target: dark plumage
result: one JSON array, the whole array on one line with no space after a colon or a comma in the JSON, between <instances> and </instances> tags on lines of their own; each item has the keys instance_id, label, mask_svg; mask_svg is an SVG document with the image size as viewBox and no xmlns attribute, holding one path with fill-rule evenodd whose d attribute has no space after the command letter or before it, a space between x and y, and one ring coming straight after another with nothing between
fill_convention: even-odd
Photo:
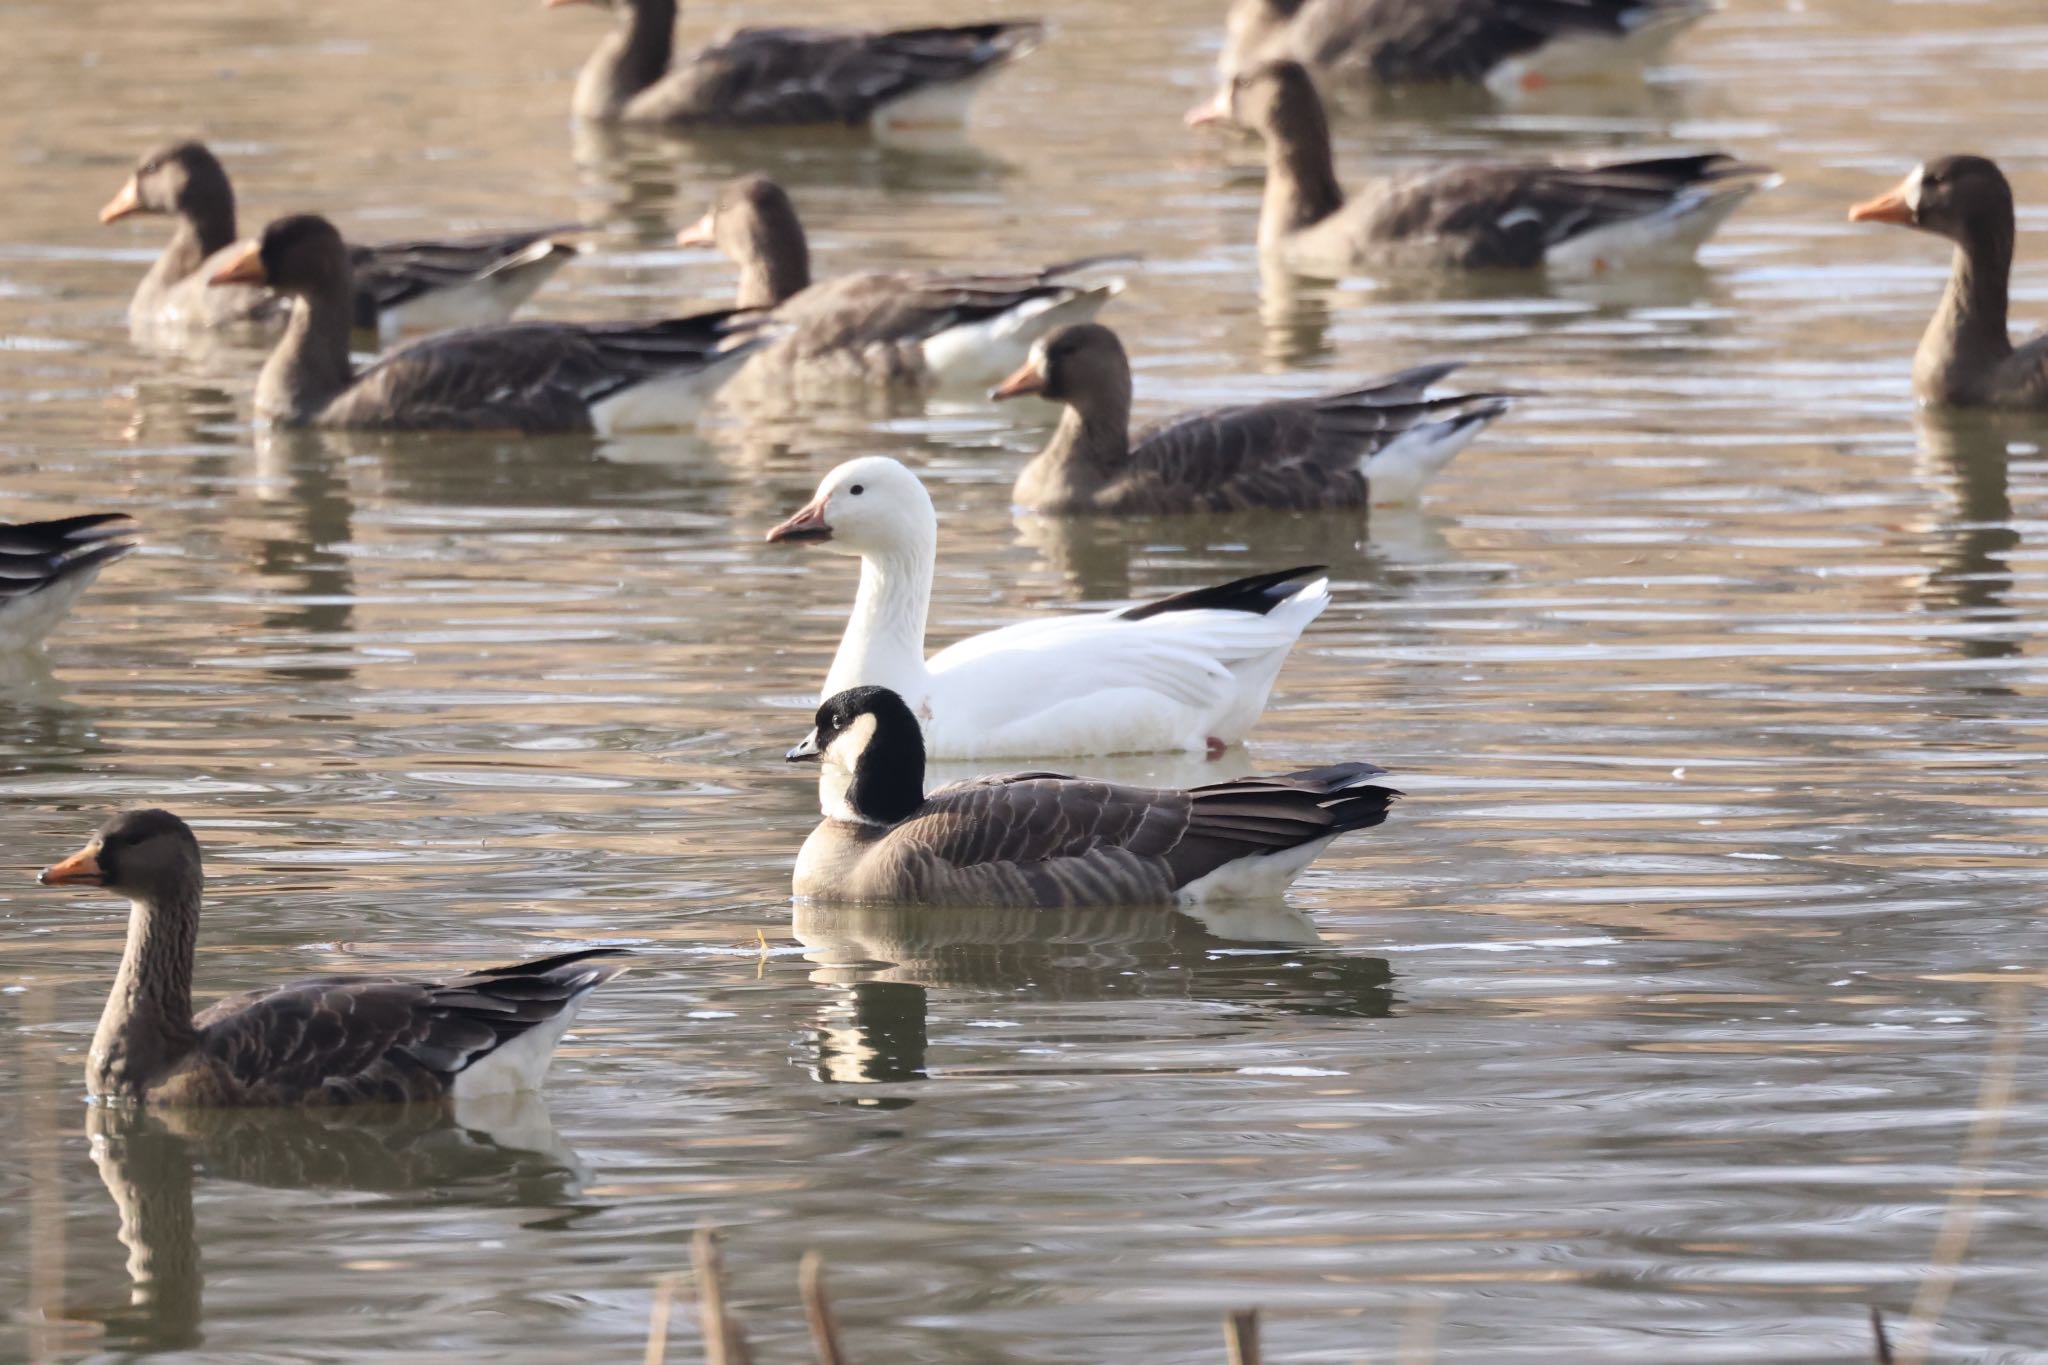
<instances>
[{"instance_id":1,"label":"dark plumage","mask_svg":"<svg viewBox=\"0 0 2048 1365\"><path fill-rule=\"evenodd\" d=\"M749 368L786 380L844 378L912 388L953 380L984 383L1014 365L1035 338L1064 322L1089 318L1122 287L1115 279L1090 285L1074 278L1106 262L1101 257L1009 272L862 272L813 283L805 231L785 190L766 176L751 175L727 184L702 219L677 235L682 245L714 246L741 268L735 305L768 309L782 333Z\"/></svg>"},{"instance_id":2,"label":"dark plumage","mask_svg":"<svg viewBox=\"0 0 2048 1365\"><path fill-rule=\"evenodd\" d=\"M40 642L65 614L102 568L137 548L135 521L124 513L99 513L31 523L0 523L0 652L31 647Z\"/></svg>"},{"instance_id":3,"label":"dark plumage","mask_svg":"<svg viewBox=\"0 0 2048 1365\"><path fill-rule=\"evenodd\" d=\"M1259 231L1260 248L1306 271L1340 272L1362 264L1385 267L1551 269L1598 273L1640 256L1690 257L1735 207L1764 181L1769 170L1716 153L1572 166L1544 162L1486 163L1372 181L1348 198L1336 178L1327 118L1313 83L1301 65L1283 60L1237 75L1229 89L1229 119L1259 134L1266 146L1267 177Z\"/></svg>"},{"instance_id":4,"label":"dark plumage","mask_svg":"<svg viewBox=\"0 0 2048 1365\"><path fill-rule=\"evenodd\" d=\"M585 121L654 124L678 129L780 125L864 125L914 96L964 84L1031 48L1043 30L1034 20L875 32L814 27L744 27L677 61L673 55L677 0L614 0L620 21L586 62L572 96L572 114ZM603 0L546 0L550 7Z\"/></svg>"},{"instance_id":5,"label":"dark plumage","mask_svg":"<svg viewBox=\"0 0 2048 1365\"><path fill-rule=\"evenodd\" d=\"M178 220L171 239L135 293L130 306L131 323L138 328L202 329L282 322L288 306L274 292L255 285L210 288L209 277L229 264L237 243L234 193L224 168L204 144L188 140L159 148L142 158L127 183L99 213L108 224L136 213L169 214ZM559 237L573 228L556 227L476 234L460 238L398 241L349 248L354 288L351 316L356 327L391 332L503 320L519 307L578 250Z\"/></svg>"},{"instance_id":6,"label":"dark plumage","mask_svg":"<svg viewBox=\"0 0 2048 1365\"><path fill-rule=\"evenodd\" d=\"M383 430L505 430L525 432L604 432L685 422L756 344L755 315L730 310L650 323L509 323L469 328L427 337L395 349L358 375L349 357L351 277L348 256L337 231L324 218L302 215L278 220L212 278L218 283L263 283L294 297L291 323L258 377L257 415L280 425Z\"/></svg>"},{"instance_id":7,"label":"dark plumage","mask_svg":"<svg viewBox=\"0 0 2048 1365\"><path fill-rule=\"evenodd\" d=\"M1384 771L1366 763L1348 763L1271 778L1250 778L1178 791L1142 788L1036 771L986 777L922 793L924 753L916 716L888 688L861 687L837 694L819 707L813 733L788 756L821 759L820 797L827 819L811 834L798 858L793 894L818 900L1023 907L1155 904L1277 895L1337 834L1380 824L1397 792L1366 783Z\"/></svg>"},{"instance_id":8,"label":"dark plumage","mask_svg":"<svg viewBox=\"0 0 2048 1365\"><path fill-rule=\"evenodd\" d=\"M1267 509L1306 511L1412 500L1426 480L1509 405L1502 395L1472 394L1427 398L1425 390L1456 368L1455 363L1419 367L1317 398L1273 401L1194 412L1130 433L1132 383L1128 359L1116 333L1095 323L1060 328L1036 344L1026 365L990 395L999 399L1034 393L1066 406L1051 442L1018 474L1013 495L1020 506L1054 515L1158 515Z\"/></svg>"},{"instance_id":9,"label":"dark plumage","mask_svg":"<svg viewBox=\"0 0 2048 1365\"><path fill-rule=\"evenodd\" d=\"M1894 190L1850 209L1851 221L1874 221L1910 227L1946 238L1954 247L1951 277L1943 297L1919 344L1913 368L1914 391L1923 402L1940 405L1986 406L2035 411L2048 409L2048 334L2014 347L2008 329L2008 290L2015 238L2015 208L2010 186L1997 164L1980 156L1952 154L1917 166Z\"/></svg>"},{"instance_id":10,"label":"dark plumage","mask_svg":"<svg viewBox=\"0 0 2048 1365\"><path fill-rule=\"evenodd\" d=\"M191 1008L191 980L203 889L200 850L188 825L165 810L138 810L111 819L83 849L40 874L43 884L103 886L132 900L125 955L93 1042L86 1075L92 1095L110 1100L171 1105L327 1104L421 1100L533 1088L584 995L625 968L590 959L624 955L620 949L585 950L435 981L350 975L314 978L223 999L195 1017Z\"/></svg>"},{"instance_id":11,"label":"dark plumage","mask_svg":"<svg viewBox=\"0 0 2048 1365\"><path fill-rule=\"evenodd\" d=\"M1363 79L1382 86L1445 82L1492 82L1511 69L1537 84L1548 52L1575 41L1592 47L1602 68L1650 55L1678 31L1711 11L1701 0L1234 0L1230 7L1219 67L1224 80L1264 60L1298 60L1321 78Z\"/></svg>"}]
</instances>

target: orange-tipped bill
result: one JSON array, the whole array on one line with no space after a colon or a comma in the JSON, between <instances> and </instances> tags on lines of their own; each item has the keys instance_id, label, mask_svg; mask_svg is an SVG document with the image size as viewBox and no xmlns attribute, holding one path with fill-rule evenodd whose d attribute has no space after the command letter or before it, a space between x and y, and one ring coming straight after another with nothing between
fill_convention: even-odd
<instances>
[{"instance_id":1,"label":"orange-tipped bill","mask_svg":"<svg viewBox=\"0 0 2048 1365\"><path fill-rule=\"evenodd\" d=\"M988 398L996 402L1021 396L1043 394L1045 380L1035 360L1028 360L1000 384L989 391Z\"/></svg>"},{"instance_id":2,"label":"orange-tipped bill","mask_svg":"<svg viewBox=\"0 0 2048 1365\"><path fill-rule=\"evenodd\" d=\"M268 277L261 258L260 244L252 242L244 245L233 259L210 277L209 284L216 286L235 284L262 286L268 284Z\"/></svg>"},{"instance_id":3,"label":"orange-tipped bill","mask_svg":"<svg viewBox=\"0 0 2048 1365\"><path fill-rule=\"evenodd\" d=\"M1210 98L1190 108L1184 116L1184 125L1190 128L1207 125L1232 122L1230 88L1225 84Z\"/></svg>"},{"instance_id":4,"label":"orange-tipped bill","mask_svg":"<svg viewBox=\"0 0 2048 1365\"><path fill-rule=\"evenodd\" d=\"M816 502L808 505L767 533L767 543L805 543L829 541L833 531L825 519L824 504Z\"/></svg>"},{"instance_id":5,"label":"orange-tipped bill","mask_svg":"<svg viewBox=\"0 0 2048 1365\"><path fill-rule=\"evenodd\" d=\"M71 856L43 870L38 877L38 883L45 885L104 885L104 875L95 857L100 846L96 840Z\"/></svg>"},{"instance_id":6,"label":"orange-tipped bill","mask_svg":"<svg viewBox=\"0 0 2048 1365\"><path fill-rule=\"evenodd\" d=\"M710 247L715 245L715 210L710 210L694 223L678 232L675 239L677 245L687 247Z\"/></svg>"},{"instance_id":7,"label":"orange-tipped bill","mask_svg":"<svg viewBox=\"0 0 2048 1365\"><path fill-rule=\"evenodd\" d=\"M132 176L124 185L100 210L98 217L101 224L109 224L141 211L138 186Z\"/></svg>"},{"instance_id":8,"label":"orange-tipped bill","mask_svg":"<svg viewBox=\"0 0 2048 1365\"><path fill-rule=\"evenodd\" d=\"M1848 211L1848 220L1854 222L1877 222L1910 226L1916 221L1914 211L1902 186L1879 196L1855 205Z\"/></svg>"}]
</instances>

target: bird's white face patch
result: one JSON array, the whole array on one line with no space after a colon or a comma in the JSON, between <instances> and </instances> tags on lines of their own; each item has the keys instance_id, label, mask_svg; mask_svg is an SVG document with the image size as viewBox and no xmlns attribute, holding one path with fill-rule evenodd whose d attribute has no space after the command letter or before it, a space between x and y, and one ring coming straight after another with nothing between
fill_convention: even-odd
<instances>
[{"instance_id":1,"label":"bird's white face patch","mask_svg":"<svg viewBox=\"0 0 2048 1365\"><path fill-rule=\"evenodd\" d=\"M1925 169L1924 165L1916 166L1906 178L1901 187L1901 196L1908 207L1917 216L1920 209Z\"/></svg>"},{"instance_id":2,"label":"bird's white face patch","mask_svg":"<svg viewBox=\"0 0 2048 1365\"><path fill-rule=\"evenodd\" d=\"M1043 375L1046 364L1046 338L1041 336L1031 346L1028 355L1028 362L1033 369Z\"/></svg>"},{"instance_id":3,"label":"bird's white face patch","mask_svg":"<svg viewBox=\"0 0 2048 1365\"><path fill-rule=\"evenodd\" d=\"M837 734L825 750L823 760L851 774L856 770L877 729L877 719L872 713L859 715L851 725Z\"/></svg>"}]
</instances>

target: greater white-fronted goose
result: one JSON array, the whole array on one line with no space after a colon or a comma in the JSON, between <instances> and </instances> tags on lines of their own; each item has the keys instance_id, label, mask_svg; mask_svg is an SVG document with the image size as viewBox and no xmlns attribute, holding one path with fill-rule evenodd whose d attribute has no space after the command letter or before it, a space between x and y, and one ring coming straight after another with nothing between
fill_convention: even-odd
<instances>
[{"instance_id":1,"label":"greater white-fronted goose","mask_svg":"<svg viewBox=\"0 0 2048 1365\"><path fill-rule=\"evenodd\" d=\"M1769 170L1714 153L1574 166L1543 162L1487 163L1374 180L1348 199L1337 180L1326 116L1313 82L1299 63L1277 61L1243 72L1229 86L1230 120L1257 133L1265 143L1267 175L1258 239L1261 250L1288 266L1312 273L1341 274L1354 268L1548 269L1562 273L1595 274L1643 259L1688 260L1735 208L1769 178Z\"/></svg>"},{"instance_id":2,"label":"greater white-fronted goose","mask_svg":"<svg viewBox=\"0 0 2048 1365\"><path fill-rule=\"evenodd\" d=\"M572 115L587 122L657 125L674 129L794 125L958 125L980 78L1034 46L1044 30L1036 20L878 31L798 26L738 28L704 49L674 58L677 0L544 0L548 8L580 4L609 4L618 14L617 25L592 54L579 75L571 102Z\"/></svg>"},{"instance_id":3,"label":"greater white-fronted goose","mask_svg":"<svg viewBox=\"0 0 2048 1365\"><path fill-rule=\"evenodd\" d=\"M838 693L819 706L813 731L787 755L791 761L819 758L823 820L798 853L792 894L828 902L885 902L1016 908L1185 904L1277 897L1338 834L1381 824L1398 791L1370 784L1385 771L1368 763L1348 763L1269 778L1249 778L1175 791L1136 787L1034 771L985 777L924 793L925 756L918 718L904 699L885 687L865 686Z\"/></svg>"},{"instance_id":4,"label":"greater white-fronted goose","mask_svg":"<svg viewBox=\"0 0 2048 1365\"><path fill-rule=\"evenodd\" d=\"M826 475L809 505L767 533L769 542L821 543L861 558L860 584L850 619L820 695L826 697L863 684L886 686L910 701L923 721L928 751L946 759L1178 751L1218 753L1242 738L1262 712L1278 671L1301 633L1328 604L1328 580L1312 567L1254 576L1121 610L1035 619L967 638L926 659L924 641L936 553L937 519L929 494L914 473L892 458L876 456L847 461Z\"/></svg>"},{"instance_id":5,"label":"greater white-fronted goose","mask_svg":"<svg viewBox=\"0 0 2048 1365\"><path fill-rule=\"evenodd\" d=\"M1413 502L1424 484L1478 433L1509 407L1504 395L1470 394L1428 398L1427 389L1457 368L1455 362L1418 367L1324 396L1195 411L1131 434L1129 421L1133 389L1127 354L1114 331L1093 323L1061 328L1036 342L1025 365L990 394L999 400L1034 394L1066 405L1051 442L1019 474L1013 492L1019 506L1051 515L1163 515L1267 509L1306 511Z\"/></svg>"},{"instance_id":6,"label":"greater white-fronted goose","mask_svg":"<svg viewBox=\"0 0 2048 1365\"><path fill-rule=\"evenodd\" d=\"M137 549L136 524L126 513L101 513L30 523L0 523L0 654L33 648L47 636L106 565Z\"/></svg>"},{"instance_id":7,"label":"greater white-fronted goose","mask_svg":"<svg viewBox=\"0 0 2048 1365\"><path fill-rule=\"evenodd\" d=\"M701 406L761 341L757 314L728 310L650 323L504 323L440 333L398 347L358 374L349 359L351 266L339 232L323 217L300 215L275 221L210 277L216 285L264 285L292 297L292 313L284 335L263 366L255 392L258 418L282 426L394 431L437 430L598 433L677 426L693 420Z\"/></svg>"},{"instance_id":8,"label":"greater white-fronted goose","mask_svg":"<svg viewBox=\"0 0 2048 1365\"><path fill-rule=\"evenodd\" d=\"M88 1055L87 1082L91 1095L114 1102L207 1106L306 1105L461 1098L537 1089L557 1044L591 990L624 970L623 964L591 960L626 955L622 949L592 949L436 980L354 976L319 977L226 998L194 1016L191 999L195 944L204 895L200 848L186 822L163 810L135 810L114 817L78 852L40 873L44 885L105 887L129 898L131 908L124 956Z\"/></svg>"},{"instance_id":9,"label":"greater white-fronted goose","mask_svg":"<svg viewBox=\"0 0 2048 1365\"><path fill-rule=\"evenodd\" d=\"M1851 208L1850 220L1889 223L1937 234L1954 244L1953 265L1947 289L1917 349L1913 369L1914 394L1926 404L2048 410L2048 334L2014 347L2008 331L2008 289L2015 242L2015 208L2009 182L1994 162L1976 155L1951 155L1921 164L1891 191Z\"/></svg>"},{"instance_id":10,"label":"greater white-fronted goose","mask_svg":"<svg viewBox=\"0 0 2048 1365\"><path fill-rule=\"evenodd\" d=\"M272 291L255 287L213 288L208 283L237 250L235 196L224 168L204 144L188 140L159 148L141 159L128 181L100 211L100 222L111 223L136 214L169 214L178 220L171 239L130 301L130 324L139 331L199 330L280 321L287 307ZM554 227L451 238L398 241L349 248L354 284L352 315L354 326L385 336L505 320L579 250L562 236L573 229Z\"/></svg>"},{"instance_id":11,"label":"greater white-fronted goose","mask_svg":"<svg viewBox=\"0 0 2048 1365\"><path fill-rule=\"evenodd\" d=\"M1291 60L1302 64L1321 80L1389 87L1414 84L1477 83L1503 94L1539 88L1555 80L1609 77L1617 71L1635 71L1658 55L1676 34L1713 10L1704 0L1233 0L1227 14L1225 42L1218 60L1220 87L1215 99L1190 111L1191 120L1207 112L1227 113L1228 85L1235 76L1266 61Z\"/></svg>"},{"instance_id":12,"label":"greater white-fronted goose","mask_svg":"<svg viewBox=\"0 0 2048 1365\"><path fill-rule=\"evenodd\" d=\"M749 365L750 372L802 386L807 380L846 381L910 389L969 385L983 388L1018 365L1035 339L1058 325L1089 319L1123 287L1120 278L1089 282L1079 277L1107 262L1096 258L1007 273L864 272L812 283L805 232L786 192L770 178L753 174L728 184L702 218L676 236L682 246L714 246L741 268L736 306L766 308L785 332Z\"/></svg>"}]
</instances>

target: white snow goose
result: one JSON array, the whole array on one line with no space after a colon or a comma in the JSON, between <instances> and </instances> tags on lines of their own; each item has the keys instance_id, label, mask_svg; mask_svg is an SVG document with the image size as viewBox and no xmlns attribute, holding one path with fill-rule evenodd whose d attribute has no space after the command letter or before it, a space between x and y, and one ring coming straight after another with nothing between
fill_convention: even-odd
<instances>
[{"instance_id":1,"label":"white snow goose","mask_svg":"<svg viewBox=\"0 0 2048 1365\"><path fill-rule=\"evenodd\" d=\"M1025 366L990 394L996 400L1034 394L1066 405L1052 441L1018 474L1013 495L1021 507L1052 515L1148 516L1261 509L1311 511L1412 503L1428 480L1509 406L1503 394L1463 394L1429 397L1426 390L1457 368L1456 362L1416 367L1332 394L1194 411L1132 433L1128 424L1133 390L1128 356L1115 332L1094 323L1063 327L1035 344Z\"/></svg>"},{"instance_id":2,"label":"white snow goose","mask_svg":"<svg viewBox=\"0 0 2048 1365\"><path fill-rule=\"evenodd\" d=\"M1582 165L1533 162L1485 163L1378 179L1347 196L1337 181L1326 114L1312 80L1299 63L1283 61L1252 68L1230 82L1227 113L1200 120L1225 118L1256 133L1264 142L1267 174L1258 237L1262 253L1304 273L1341 275L1355 269L1546 269L1563 274L1597 275L1637 262L1688 261L1743 200L1771 179L1771 171L1717 152Z\"/></svg>"},{"instance_id":3,"label":"white snow goose","mask_svg":"<svg viewBox=\"0 0 2048 1365\"><path fill-rule=\"evenodd\" d=\"M706 48L674 57L677 0L544 0L548 9L576 4L609 4L620 18L586 62L576 83L571 106L573 117L585 122L650 125L676 130L797 125L929 127L960 125L981 79L1036 45L1044 30L1038 21L1012 21L880 31L794 26L738 28Z\"/></svg>"},{"instance_id":4,"label":"white snow goose","mask_svg":"<svg viewBox=\"0 0 2048 1365\"><path fill-rule=\"evenodd\" d=\"M994 273L860 272L813 283L805 232L787 192L770 178L753 174L726 185L705 215L676 236L682 246L714 246L741 268L735 306L767 309L784 333L749 363L748 373L774 385L803 387L806 381L847 381L911 390L968 386L984 388L1020 365L1035 340L1059 325L1087 320L1123 288L1122 279L1083 279L1113 258L1089 258L1032 269Z\"/></svg>"},{"instance_id":5,"label":"white snow goose","mask_svg":"<svg viewBox=\"0 0 2048 1365\"><path fill-rule=\"evenodd\" d=\"M1277 673L1302 632L1329 603L1328 581L1313 566L1263 574L1120 610L1030 620L965 639L926 659L924 641L935 562L938 521L929 494L914 473L892 458L876 456L847 461L826 475L809 505L767 533L770 542L814 543L861 558L861 576L852 614L820 695L826 698L855 686L884 685L905 698L923 723L925 748L933 757L972 758L1190 751L1218 754L1244 737L1263 710Z\"/></svg>"},{"instance_id":6,"label":"white snow goose","mask_svg":"<svg viewBox=\"0 0 2048 1365\"><path fill-rule=\"evenodd\" d=\"M1245 778L1182 790L1144 788L1043 772L992 775L924 792L925 757L918 720L902 697L884 687L860 687L832 696L818 708L813 731L787 754L790 761L819 758L822 822L802 845L792 882L795 897L828 902L882 902L1014 908L1184 904L1277 897L1336 836L1382 823L1398 791L1371 783L1385 771L1358 761L1268 778Z\"/></svg>"},{"instance_id":7,"label":"white snow goose","mask_svg":"<svg viewBox=\"0 0 2048 1365\"><path fill-rule=\"evenodd\" d=\"M1216 101L1226 100L1229 81L1241 72L1268 60L1295 60L1321 80L1385 88L1419 84L1476 83L1504 96L1535 90L1555 82L1610 78L1617 73L1639 74L1643 65L1658 58L1676 35L1714 9L1706 0L1233 0L1227 15L1224 46L1217 61L1221 85ZM1192 119L1216 107L1213 101L1189 112Z\"/></svg>"},{"instance_id":8,"label":"white snow goose","mask_svg":"<svg viewBox=\"0 0 2048 1365\"><path fill-rule=\"evenodd\" d=\"M34 648L60 622L103 567L137 549L135 522L124 513L99 513L39 522L0 524L0 654Z\"/></svg>"},{"instance_id":9,"label":"white snow goose","mask_svg":"<svg viewBox=\"0 0 2048 1365\"><path fill-rule=\"evenodd\" d=\"M348 254L336 229L323 217L299 215L275 221L210 277L215 286L258 285L274 288L293 298L290 324L259 373L255 404L258 418L278 426L394 431L450 430L601 434L688 424L746 355L762 343L758 314L730 310L648 323L513 322L473 327L428 336L393 349L358 374L350 358L351 275Z\"/></svg>"},{"instance_id":10,"label":"white snow goose","mask_svg":"<svg viewBox=\"0 0 2048 1365\"><path fill-rule=\"evenodd\" d=\"M111 223L138 214L169 215L178 221L170 240L130 300L130 327L142 335L281 323L288 308L276 294L257 287L211 288L208 278L227 264L237 244L235 197L227 173L206 145L188 140L158 148L142 158L124 185L100 211L100 222ZM560 226L351 246L353 326L384 336L506 320L580 250L566 235L576 229Z\"/></svg>"},{"instance_id":11,"label":"white snow goose","mask_svg":"<svg viewBox=\"0 0 2048 1365\"><path fill-rule=\"evenodd\" d=\"M459 1099L537 1089L558 1043L590 991L625 969L622 964L591 960L626 955L620 949L593 949L433 980L354 976L323 976L225 998L195 1016L191 1001L195 946L204 893L200 848L187 823L167 811L126 811L104 825L81 850L41 872L44 885L104 887L127 897L131 906L124 954L88 1056L89 1093L105 1101L171 1106L317 1105Z\"/></svg>"}]
</instances>

